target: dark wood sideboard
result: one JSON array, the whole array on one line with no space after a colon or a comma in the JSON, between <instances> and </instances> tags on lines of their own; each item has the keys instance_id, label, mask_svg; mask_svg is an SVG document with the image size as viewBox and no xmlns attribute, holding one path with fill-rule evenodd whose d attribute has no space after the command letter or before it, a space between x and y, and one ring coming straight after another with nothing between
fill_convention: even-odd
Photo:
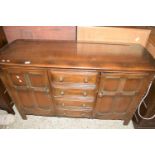
<instances>
[{"instance_id":1,"label":"dark wood sideboard","mask_svg":"<svg viewBox=\"0 0 155 155\"><path fill-rule=\"evenodd\" d=\"M6 87L5 89L4 85L0 79L0 109L7 111L9 113L15 114L15 113L12 107L13 107L14 104L13 103L10 97L7 92ZM5 44L6 46L7 42L4 31L3 30L2 26L0 26L0 48L2 48Z\"/></svg>"},{"instance_id":2,"label":"dark wood sideboard","mask_svg":"<svg viewBox=\"0 0 155 155\"><path fill-rule=\"evenodd\" d=\"M71 41L50 41L28 40L16 40L1 50L0 57L1 78L14 102L23 119L27 119L26 115L36 115L51 116L72 117L91 118L102 119L117 119L124 120L124 124L128 124L135 112L137 107L146 91L150 82L154 79L155 71L155 62L154 60L147 50L140 45L136 44L120 44L90 43L86 43Z\"/></svg>"}]
</instances>

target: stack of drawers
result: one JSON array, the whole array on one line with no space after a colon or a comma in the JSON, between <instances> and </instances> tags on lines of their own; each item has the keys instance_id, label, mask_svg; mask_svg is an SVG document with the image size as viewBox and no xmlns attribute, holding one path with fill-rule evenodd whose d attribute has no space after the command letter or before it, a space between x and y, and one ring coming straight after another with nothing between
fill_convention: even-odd
<instances>
[{"instance_id":1,"label":"stack of drawers","mask_svg":"<svg viewBox=\"0 0 155 155\"><path fill-rule=\"evenodd\" d=\"M55 105L56 113L57 116L79 117L84 117L88 118L92 117L92 113L96 98L97 94L98 73L99 72L94 71L68 70L62 69L58 69L60 70L51 70L50 75L51 73L51 78L52 94Z\"/></svg>"}]
</instances>

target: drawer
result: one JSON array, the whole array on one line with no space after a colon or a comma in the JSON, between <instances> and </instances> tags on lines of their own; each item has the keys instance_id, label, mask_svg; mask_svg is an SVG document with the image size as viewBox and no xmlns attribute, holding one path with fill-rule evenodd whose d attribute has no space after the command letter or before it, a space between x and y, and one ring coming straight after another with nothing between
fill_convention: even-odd
<instances>
[{"instance_id":1,"label":"drawer","mask_svg":"<svg viewBox=\"0 0 155 155\"><path fill-rule=\"evenodd\" d=\"M71 70L51 70L52 81L54 82L67 83L80 83L91 84L95 84L97 81L98 76L98 72L94 71L87 71Z\"/></svg>"},{"instance_id":2,"label":"drawer","mask_svg":"<svg viewBox=\"0 0 155 155\"><path fill-rule=\"evenodd\" d=\"M64 98L60 99L55 99L55 103L57 107L65 108L66 107L74 107L85 108L83 109L87 108L92 109L94 105L94 100L89 101L89 99L84 101L78 100L80 101L75 100L77 101L73 100L69 100Z\"/></svg>"},{"instance_id":3,"label":"drawer","mask_svg":"<svg viewBox=\"0 0 155 155\"><path fill-rule=\"evenodd\" d=\"M57 116L70 117L77 117L86 118L90 118L92 116L92 112L90 111L76 111L62 110L58 109L60 110L57 110Z\"/></svg>"},{"instance_id":4,"label":"drawer","mask_svg":"<svg viewBox=\"0 0 155 155\"><path fill-rule=\"evenodd\" d=\"M69 88L64 87L60 88L53 88L52 90L52 94L54 97L58 97L71 96L77 96L85 98L86 97L90 97L88 96L92 97L95 97L96 95L96 89L79 89L73 88L75 89L71 88L71 89Z\"/></svg>"}]
</instances>

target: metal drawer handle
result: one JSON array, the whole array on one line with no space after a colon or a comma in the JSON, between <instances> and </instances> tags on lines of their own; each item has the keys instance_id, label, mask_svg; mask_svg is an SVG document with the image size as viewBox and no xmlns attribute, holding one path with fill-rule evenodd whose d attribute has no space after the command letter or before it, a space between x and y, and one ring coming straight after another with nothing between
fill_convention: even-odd
<instances>
[{"instance_id":1,"label":"metal drawer handle","mask_svg":"<svg viewBox=\"0 0 155 155\"><path fill-rule=\"evenodd\" d=\"M103 97L103 93L101 92L99 92L98 95L99 97Z\"/></svg>"},{"instance_id":2,"label":"metal drawer handle","mask_svg":"<svg viewBox=\"0 0 155 155\"><path fill-rule=\"evenodd\" d=\"M87 92L83 92L83 96L87 96Z\"/></svg>"},{"instance_id":3,"label":"metal drawer handle","mask_svg":"<svg viewBox=\"0 0 155 155\"><path fill-rule=\"evenodd\" d=\"M19 79L19 82L22 83L22 80Z\"/></svg>"},{"instance_id":4,"label":"metal drawer handle","mask_svg":"<svg viewBox=\"0 0 155 155\"><path fill-rule=\"evenodd\" d=\"M24 64L31 64L31 61L27 60L29 61L24 61Z\"/></svg>"},{"instance_id":5,"label":"metal drawer handle","mask_svg":"<svg viewBox=\"0 0 155 155\"><path fill-rule=\"evenodd\" d=\"M85 107L87 105L84 104L81 106Z\"/></svg>"},{"instance_id":6,"label":"metal drawer handle","mask_svg":"<svg viewBox=\"0 0 155 155\"><path fill-rule=\"evenodd\" d=\"M17 74L16 77L18 80L20 78Z\"/></svg>"},{"instance_id":7,"label":"metal drawer handle","mask_svg":"<svg viewBox=\"0 0 155 155\"><path fill-rule=\"evenodd\" d=\"M64 81L64 77L60 77L59 80L59 82L63 82Z\"/></svg>"},{"instance_id":8,"label":"metal drawer handle","mask_svg":"<svg viewBox=\"0 0 155 155\"><path fill-rule=\"evenodd\" d=\"M88 77L84 78L84 83L88 83L88 78L86 78Z\"/></svg>"},{"instance_id":9,"label":"metal drawer handle","mask_svg":"<svg viewBox=\"0 0 155 155\"><path fill-rule=\"evenodd\" d=\"M64 95L64 91L62 91L61 90L60 95Z\"/></svg>"}]
</instances>

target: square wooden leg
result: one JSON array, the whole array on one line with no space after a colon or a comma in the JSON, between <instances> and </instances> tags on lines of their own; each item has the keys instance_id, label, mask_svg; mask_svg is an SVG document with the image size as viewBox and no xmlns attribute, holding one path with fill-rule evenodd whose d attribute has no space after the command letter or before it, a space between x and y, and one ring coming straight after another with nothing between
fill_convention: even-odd
<instances>
[{"instance_id":1,"label":"square wooden leg","mask_svg":"<svg viewBox=\"0 0 155 155\"><path fill-rule=\"evenodd\" d=\"M126 119L128 120L124 120L123 125L128 125L130 121L130 119Z\"/></svg>"}]
</instances>

